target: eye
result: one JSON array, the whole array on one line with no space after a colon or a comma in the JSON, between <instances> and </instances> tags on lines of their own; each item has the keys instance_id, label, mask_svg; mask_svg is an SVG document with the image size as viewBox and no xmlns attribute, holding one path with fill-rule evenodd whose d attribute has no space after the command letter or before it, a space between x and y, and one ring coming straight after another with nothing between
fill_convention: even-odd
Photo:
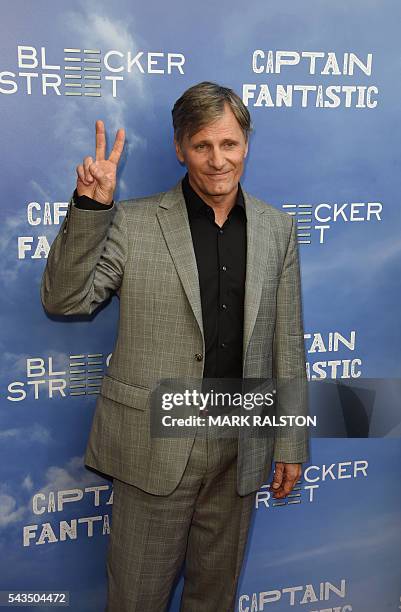
<instances>
[{"instance_id":1,"label":"eye","mask_svg":"<svg viewBox=\"0 0 401 612\"><path fill-rule=\"evenodd\" d=\"M230 149L235 147L236 145L236 143L234 142L226 142L225 145L226 148Z\"/></svg>"},{"instance_id":2,"label":"eye","mask_svg":"<svg viewBox=\"0 0 401 612\"><path fill-rule=\"evenodd\" d=\"M200 144L195 145L195 150L201 150L205 149L206 145L204 143L200 143Z\"/></svg>"}]
</instances>

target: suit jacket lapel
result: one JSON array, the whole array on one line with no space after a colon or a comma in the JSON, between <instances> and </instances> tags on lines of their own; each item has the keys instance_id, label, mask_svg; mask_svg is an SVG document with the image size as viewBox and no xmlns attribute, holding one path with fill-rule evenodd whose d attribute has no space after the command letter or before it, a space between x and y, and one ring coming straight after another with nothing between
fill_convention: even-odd
<instances>
[{"instance_id":1,"label":"suit jacket lapel","mask_svg":"<svg viewBox=\"0 0 401 612\"><path fill-rule=\"evenodd\" d=\"M159 204L157 215L162 232L184 289L203 337L204 337L199 280L196 259L194 251L185 201L182 192L180 180L175 187L164 194ZM247 249L244 309L244 322L243 349L244 359L255 323L260 303L263 280L266 267L266 250L270 244L269 236L270 228L265 227L263 216L267 207L243 190L247 220Z\"/></svg>"},{"instance_id":2,"label":"suit jacket lapel","mask_svg":"<svg viewBox=\"0 0 401 612\"><path fill-rule=\"evenodd\" d=\"M166 192L160 201L157 213L158 220L170 253L181 281L184 290L187 296L203 337L204 338L199 281L197 265L189 223L185 200L182 192L181 179L173 189Z\"/></svg>"},{"instance_id":3,"label":"suit jacket lapel","mask_svg":"<svg viewBox=\"0 0 401 612\"><path fill-rule=\"evenodd\" d=\"M244 307L243 359L245 359L247 349L254 327L260 304L264 276L266 269L267 255L266 250L270 248L270 226L265 223L267 215L264 215L268 207L254 198L243 190L247 219L247 250L246 273Z\"/></svg>"}]
</instances>

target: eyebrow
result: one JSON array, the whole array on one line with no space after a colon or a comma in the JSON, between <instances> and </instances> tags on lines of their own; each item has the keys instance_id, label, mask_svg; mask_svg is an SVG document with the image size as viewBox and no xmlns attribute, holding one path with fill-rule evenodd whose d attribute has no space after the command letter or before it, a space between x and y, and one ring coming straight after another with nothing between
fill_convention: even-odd
<instances>
[{"instance_id":1,"label":"eyebrow","mask_svg":"<svg viewBox=\"0 0 401 612\"><path fill-rule=\"evenodd\" d=\"M222 142L221 144L230 143L230 142L238 144L239 142L237 139L233 138L225 138ZM203 140L193 143L192 142L193 146L196 146L200 144L210 144L210 140L204 139Z\"/></svg>"}]
</instances>

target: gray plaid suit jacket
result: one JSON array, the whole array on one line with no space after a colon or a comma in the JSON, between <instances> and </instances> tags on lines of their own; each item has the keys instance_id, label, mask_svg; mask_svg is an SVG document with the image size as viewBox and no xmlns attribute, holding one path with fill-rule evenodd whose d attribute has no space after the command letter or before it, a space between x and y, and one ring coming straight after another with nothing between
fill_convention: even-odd
<instances>
[{"instance_id":1,"label":"gray plaid suit jacket","mask_svg":"<svg viewBox=\"0 0 401 612\"><path fill-rule=\"evenodd\" d=\"M151 389L163 378L202 378L204 346L201 304L197 267L181 181L169 191L143 198L118 202L110 209L92 211L76 208L71 200L57 236L51 246L41 285L41 299L46 312L59 315L90 314L115 291L120 298L120 315L117 341L99 395L85 455L85 464L156 495L168 495L178 484L187 463L194 437L154 438L149 433L149 397ZM294 218L244 192L247 221L247 251L243 347L243 376L250 378L293 378L305 382L305 359L297 240ZM309 441L304 429L289 436L262 437L238 436L237 491L241 496L257 490L270 474L272 461L303 462L309 460ZM307 414L307 395L302 390L288 395L286 414Z\"/></svg>"}]
</instances>

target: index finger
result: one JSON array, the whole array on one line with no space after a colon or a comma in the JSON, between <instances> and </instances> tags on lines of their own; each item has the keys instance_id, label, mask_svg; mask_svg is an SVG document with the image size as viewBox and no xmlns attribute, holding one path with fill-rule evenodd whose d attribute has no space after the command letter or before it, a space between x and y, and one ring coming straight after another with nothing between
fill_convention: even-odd
<instances>
[{"instance_id":1,"label":"index finger","mask_svg":"<svg viewBox=\"0 0 401 612\"><path fill-rule=\"evenodd\" d=\"M124 147L125 137L125 130L121 127L117 132L114 144L111 152L109 157L109 161L114 162L112 163L118 164Z\"/></svg>"},{"instance_id":2,"label":"index finger","mask_svg":"<svg viewBox=\"0 0 401 612\"><path fill-rule=\"evenodd\" d=\"M96 120L96 152L95 156L97 161L101 161L105 159L106 149L106 140L104 124L102 120Z\"/></svg>"},{"instance_id":3,"label":"index finger","mask_svg":"<svg viewBox=\"0 0 401 612\"><path fill-rule=\"evenodd\" d=\"M298 476L285 474L284 477L282 486L284 491L286 492L286 494L292 491L297 482L299 478Z\"/></svg>"}]
</instances>

